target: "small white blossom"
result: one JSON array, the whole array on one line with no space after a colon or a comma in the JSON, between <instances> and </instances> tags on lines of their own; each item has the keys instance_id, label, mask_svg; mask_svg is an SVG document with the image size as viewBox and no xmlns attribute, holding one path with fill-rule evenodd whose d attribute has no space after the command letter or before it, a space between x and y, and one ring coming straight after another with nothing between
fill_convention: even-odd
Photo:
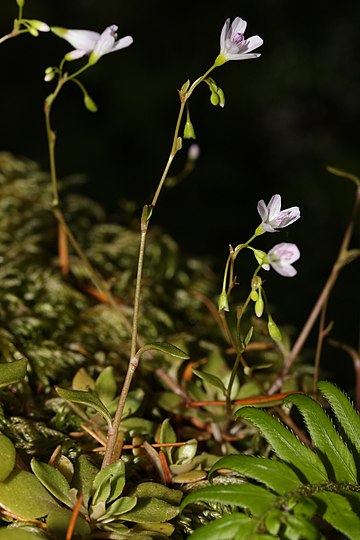
<instances>
[{"instance_id":1,"label":"small white blossom","mask_svg":"<svg viewBox=\"0 0 360 540\"><path fill-rule=\"evenodd\" d=\"M118 27L115 25L111 25L104 30L101 34L97 32L86 30L67 29L59 27L52 27L51 29L55 34L69 42L74 48L67 56L68 59L77 59L86 55L90 56L90 63L96 63L103 55L120 50L127 47L133 43L133 39L130 35L117 40L117 33Z\"/></svg>"},{"instance_id":2,"label":"small white blossom","mask_svg":"<svg viewBox=\"0 0 360 540\"><path fill-rule=\"evenodd\" d=\"M216 60L216 64L220 65L230 60L241 60L257 58L260 56L260 53L252 53L250 52L259 47L263 44L263 40L257 35L246 39L244 34L248 23L239 17L236 17L230 25L230 19L226 20L221 32L220 41L220 53Z\"/></svg>"},{"instance_id":3,"label":"small white blossom","mask_svg":"<svg viewBox=\"0 0 360 540\"><path fill-rule=\"evenodd\" d=\"M283 228L291 224L301 217L299 207L292 207L287 209L281 210L281 196L277 194L270 199L270 201L267 207L263 199L259 201L257 207L258 212L262 220L260 227L267 232L276 232L276 229Z\"/></svg>"},{"instance_id":4,"label":"small white blossom","mask_svg":"<svg viewBox=\"0 0 360 540\"><path fill-rule=\"evenodd\" d=\"M281 243L274 246L267 254L266 259L267 263L262 265L263 270L269 270L270 266L277 272L281 275L285 277L294 277L297 273L296 269L291 265L300 258L300 252L298 248L295 244L291 243Z\"/></svg>"}]
</instances>

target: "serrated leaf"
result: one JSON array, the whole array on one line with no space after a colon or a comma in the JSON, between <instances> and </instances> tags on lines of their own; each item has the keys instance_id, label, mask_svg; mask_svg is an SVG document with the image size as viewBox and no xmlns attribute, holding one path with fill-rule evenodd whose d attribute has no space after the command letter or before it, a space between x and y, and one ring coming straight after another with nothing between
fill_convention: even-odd
<instances>
[{"instance_id":1,"label":"serrated leaf","mask_svg":"<svg viewBox=\"0 0 360 540\"><path fill-rule=\"evenodd\" d=\"M206 372L194 369L193 368L193 373L197 376L211 385L216 387L216 388L220 389L224 396L226 395L226 389L224 384L220 378L213 374Z\"/></svg>"},{"instance_id":2,"label":"serrated leaf","mask_svg":"<svg viewBox=\"0 0 360 540\"><path fill-rule=\"evenodd\" d=\"M356 483L357 479L357 472L353 456L346 446L321 406L313 399L304 395L297 394L289 397L284 401L293 403L299 410L305 421L306 425L311 437L317 448L322 454L322 461L328 469L329 478L341 482L347 482Z\"/></svg>"},{"instance_id":3,"label":"serrated leaf","mask_svg":"<svg viewBox=\"0 0 360 540\"><path fill-rule=\"evenodd\" d=\"M252 522L252 518L244 514L236 513L232 513L231 515L225 516L213 521L198 529L189 536L190 540L228 540L234 537L241 527Z\"/></svg>"},{"instance_id":4,"label":"serrated leaf","mask_svg":"<svg viewBox=\"0 0 360 540\"><path fill-rule=\"evenodd\" d=\"M360 454L360 416L352 405L350 401L342 391L337 388L334 384L326 381L319 381L318 387L329 403L345 435L358 454Z\"/></svg>"},{"instance_id":5,"label":"serrated leaf","mask_svg":"<svg viewBox=\"0 0 360 540\"><path fill-rule=\"evenodd\" d=\"M112 424L112 418L108 410L105 406L101 401L95 392L87 391L80 391L55 387L55 389L59 396L68 401L81 404L92 408L101 414L107 422L109 426Z\"/></svg>"},{"instance_id":6,"label":"serrated leaf","mask_svg":"<svg viewBox=\"0 0 360 540\"><path fill-rule=\"evenodd\" d=\"M324 491L313 497L315 501L319 502L323 509L321 516L336 529L345 535L350 540L359 540L360 522L360 518L353 510L348 500L340 494L327 492Z\"/></svg>"},{"instance_id":7,"label":"serrated leaf","mask_svg":"<svg viewBox=\"0 0 360 540\"><path fill-rule=\"evenodd\" d=\"M21 359L8 363L0 363L0 388L3 387L18 383L25 377L27 370L27 359Z\"/></svg>"},{"instance_id":8,"label":"serrated leaf","mask_svg":"<svg viewBox=\"0 0 360 540\"><path fill-rule=\"evenodd\" d=\"M258 428L269 443L279 458L293 466L306 478L309 483L321 483L328 480L327 474L324 466L319 457L307 447L297 439L298 438L280 422L269 414L254 407L244 407L235 413L236 416L241 417L252 423Z\"/></svg>"},{"instance_id":9,"label":"serrated leaf","mask_svg":"<svg viewBox=\"0 0 360 540\"><path fill-rule=\"evenodd\" d=\"M164 342L155 342L144 345L141 349L142 351L151 350L157 350L164 353L177 358L182 359L189 359L189 355L183 351L179 348L171 344Z\"/></svg>"},{"instance_id":10,"label":"serrated leaf","mask_svg":"<svg viewBox=\"0 0 360 540\"><path fill-rule=\"evenodd\" d=\"M276 496L265 489L259 486L243 483L245 484L227 485L222 484L210 486L196 490L187 495L181 505L181 510L190 503L199 502L214 502L227 505L239 506L250 510L255 516L259 516L265 513L268 509L276 501Z\"/></svg>"},{"instance_id":11,"label":"serrated leaf","mask_svg":"<svg viewBox=\"0 0 360 540\"><path fill-rule=\"evenodd\" d=\"M282 462L258 457L243 455L230 455L222 458L212 467L209 473L209 480L215 471L221 468L227 468L237 472L247 477L258 481L266 485L277 493L282 494L298 488L302 483L293 470L289 466Z\"/></svg>"},{"instance_id":12,"label":"serrated leaf","mask_svg":"<svg viewBox=\"0 0 360 540\"><path fill-rule=\"evenodd\" d=\"M34 457L31 461L31 468L35 475L45 488L57 499L62 502L67 506L71 508L72 506L72 502L69 495L70 485L62 474L56 469L48 464L36 461Z\"/></svg>"},{"instance_id":13,"label":"serrated leaf","mask_svg":"<svg viewBox=\"0 0 360 540\"><path fill-rule=\"evenodd\" d=\"M59 507L55 500L34 475L28 472L15 470L7 477L5 481L0 483L0 506L5 509L21 518L28 519L39 518L48 514L51 509Z\"/></svg>"},{"instance_id":14,"label":"serrated leaf","mask_svg":"<svg viewBox=\"0 0 360 540\"><path fill-rule=\"evenodd\" d=\"M297 535L296 538L303 540L318 540L319 536L319 532L316 526L312 524L309 520L307 516L293 515L288 513L285 518L286 526L287 526L285 534L289 534L289 528L291 528L295 533ZM295 539L295 534L293 536Z\"/></svg>"}]
</instances>

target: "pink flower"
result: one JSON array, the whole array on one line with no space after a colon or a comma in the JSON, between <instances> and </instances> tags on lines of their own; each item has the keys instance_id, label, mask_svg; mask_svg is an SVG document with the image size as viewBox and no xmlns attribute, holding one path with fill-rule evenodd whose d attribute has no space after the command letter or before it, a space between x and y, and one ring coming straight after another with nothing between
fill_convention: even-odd
<instances>
[{"instance_id":1,"label":"pink flower","mask_svg":"<svg viewBox=\"0 0 360 540\"><path fill-rule=\"evenodd\" d=\"M263 199L259 201L257 207L258 212L262 220L260 227L267 232L276 232L276 229L283 228L291 224L301 217L299 207L292 207L281 211L281 197L278 193L270 199L270 201L267 207Z\"/></svg>"},{"instance_id":2,"label":"pink flower","mask_svg":"<svg viewBox=\"0 0 360 540\"><path fill-rule=\"evenodd\" d=\"M248 23L237 16L230 25L230 19L226 20L222 29L220 40L220 53L215 62L218 66L230 60L242 60L256 58L260 57L260 53L252 53L250 52L259 47L263 44L263 40L257 35L246 39L244 34Z\"/></svg>"},{"instance_id":3,"label":"pink flower","mask_svg":"<svg viewBox=\"0 0 360 540\"><path fill-rule=\"evenodd\" d=\"M266 270L270 270L270 266L277 272L281 275L285 277L294 277L297 273L296 269L291 264L296 261L300 258L300 252L297 246L292 243L288 243L284 242L276 245L267 253L265 260L265 264L261 267Z\"/></svg>"},{"instance_id":4,"label":"pink flower","mask_svg":"<svg viewBox=\"0 0 360 540\"><path fill-rule=\"evenodd\" d=\"M51 29L55 34L69 42L75 48L67 55L68 59L77 59L86 55L90 56L89 62L95 64L103 55L120 50L127 47L133 43L133 39L130 35L117 40L117 33L118 27L115 25L111 25L104 30L101 34L97 32L86 30L67 29L59 27L52 27Z\"/></svg>"}]
</instances>

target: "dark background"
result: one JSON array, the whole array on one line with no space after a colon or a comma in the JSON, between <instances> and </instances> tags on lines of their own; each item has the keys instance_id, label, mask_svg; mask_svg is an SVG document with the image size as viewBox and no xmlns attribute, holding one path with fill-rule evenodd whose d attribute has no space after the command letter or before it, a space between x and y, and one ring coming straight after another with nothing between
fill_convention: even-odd
<instances>
[{"instance_id":1,"label":"dark background","mask_svg":"<svg viewBox=\"0 0 360 540\"><path fill-rule=\"evenodd\" d=\"M69 1L27 0L24 16L41 19L52 25L101 31L109 24L118 24L120 37L131 33L135 43L128 49L105 57L80 78L99 107L97 115L83 109L81 95L75 85L68 85L54 107L53 123L58 133L57 151L59 176L84 172L88 178L85 191L106 207L110 215L116 213L119 198L129 198L138 201L139 208L151 199L169 152L178 106L177 90L187 78L194 80L212 64L219 51L219 36L225 18L239 16L248 21L247 37L258 33L264 40L261 59L243 62L229 62L211 74L227 95L225 109L215 108L210 104L208 89L203 84L191 99L191 113L201 151L201 157L194 172L175 189L164 192L152 221L165 227L187 253L212 258L214 267L219 273L219 286L229 243L235 244L247 240L259 222L255 206L260 198L267 200L275 193L282 194L284 207L299 205L303 216L296 224L276 235L267 235L258 240L258 247L266 250L276 242L291 241L298 244L302 254L296 279L284 279L272 272L268 276L267 291L280 323L288 322L300 328L318 295L334 261L352 205L354 185L329 174L324 167L329 164L359 175L360 57L360 2L346 0L331 7L326 1L300 2L289 0L180 2L160 0L150 2L107 0L75 0ZM35 39L27 35L0 45L1 84L0 88L1 112L0 148L38 160L46 169L48 165L42 108L45 96L53 90L53 83L43 82L44 68L56 65L71 46L49 33ZM335 319L333 337L356 347L359 321L358 262L344 270L333 294L328 316ZM337 379L340 384L353 375L349 358L326 347L323 363L325 369L339 368ZM10 31L17 8L15 0L2 0L0 11L1 35ZM252 257L247 255L238 271L241 281L246 284L253 266ZM181 170L185 152L175 162L172 172Z\"/></svg>"}]
</instances>

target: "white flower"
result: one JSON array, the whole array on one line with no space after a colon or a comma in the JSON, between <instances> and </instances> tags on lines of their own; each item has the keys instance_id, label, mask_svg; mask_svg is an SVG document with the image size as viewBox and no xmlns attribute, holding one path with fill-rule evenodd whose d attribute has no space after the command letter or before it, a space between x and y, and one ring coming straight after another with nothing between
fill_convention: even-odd
<instances>
[{"instance_id":1,"label":"white flower","mask_svg":"<svg viewBox=\"0 0 360 540\"><path fill-rule=\"evenodd\" d=\"M276 245L267 253L266 260L269 264L263 264L262 267L265 270L269 270L270 266L281 275L285 277L294 277L297 273L296 269L291 265L300 258L300 252L298 248L295 244L291 243L281 243Z\"/></svg>"},{"instance_id":2,"label":"white flower","mask_svg":"<svg viewBox=\"0 0 360 540\"><path fill-rule=\"evenodd\" d=\"M256 58L261 55L258 53L252 53L250 52L259 47L263 44L263 40L258 36L253 36L247 39L244 37L247 22L238 17L236 17L230 25L230 19L226 20L221 32L220 41L220 52L215 64L220 65L230 60L242 60Z\"/></svg>"},{"instance_id":3,"label":"white flower","mask_svg":"<svg viewBox=\"0 0 360 540\"><path fill-rule=\"evenodd\" d=\"M281 210L281 196L277 194L270 199L270 201L267 207L263 199L259 201L257 207L258 212L262 220L260 227L267 232L276 232L276 229L283 228L291 224L301 217L299 207L292 207L287 209Z\"/></svg>"},{"instance_id":4,"label":"white flower","mask_svg":"<svg viewBox=\"0 0 360 540\"><path fill-rule=\"evenodd\" d=\"M118 27L115 25L111 25L104 30L101 34L97 32L86 30L67 29L59 27L52 27L51 29L55 34L69 42L74 48L67 56L68 59L77 59L86 55L90 56L89 63L96 63L103 55L120 50L127 47L133 43L133 39L130 35L117 40L117 33Z\"/></svg>"}]
</instances>

